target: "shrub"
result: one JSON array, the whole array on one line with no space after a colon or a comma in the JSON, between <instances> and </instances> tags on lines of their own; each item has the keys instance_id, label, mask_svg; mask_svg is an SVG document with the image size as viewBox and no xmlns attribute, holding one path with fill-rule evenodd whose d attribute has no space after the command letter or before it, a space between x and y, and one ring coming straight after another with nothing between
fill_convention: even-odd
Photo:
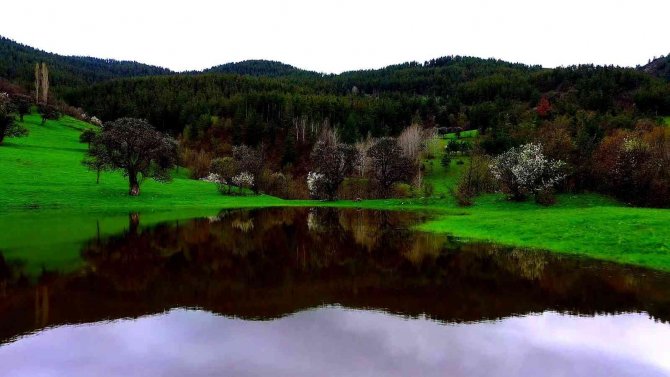
<instances>
[{"instance_id":1,"label":"shrub","mask_svg":"<svg viewBox=\"0 0 670 377\"><path fill-rule=\"evenodd\" d=\"M254 177L251 173L247 172L242 172L231 178L232 183L240 189L240 193L244 189L251 189L254 185Z\"/></svg>"},{"instance_id":2,"label":"shrub","mask_svg":"<svg viewBox=\"0 0 670 377\"><path fill-rule=\"evenodd\" d=\"M197 151L187 148L183 148L181 155L181 160L185 167L189 168L189 176L193 179L200 179L205 177L209 174L212 161L212 155L204 150Z\"/></svg>"},{"instance_id":3,"label":"shrub","mask_svg":"<svg viewBox=\"0 0 670 377\"><path fill-rule=\"evenodd\" d=\"M311 199L325 199L327 196L327 184L325 175L320 173L314 172L309 172L306 179L307 184Z\"/></svg>"},{"instance_id":4,"label":"shrub","mask_svg":"<svg viewBox=\"0 0 670 377\"><path fill-rule=\"evenodd\" d=\"M444 154L441 160L441 165L446 169L448 169L450 167L451 163L451 158L448 154Z\"/></svg>"},{"instance_id":5,"label":"shrub","mask_svg":"<svg viewBox=\"0 0 670 377\"><path fill-rule=\"evenodd\" d=\"M411 198L413 195L413 189L411 185L406 183L396 183L392 185L391 196L394 198Z\"/></svg>"},{"instance_id":6,"label":"shrub","mask_svg":"<svg viewBox=\"0 0 670 377\"><path fill-rule=\"evenodd\" d=\"M542 191L549 191L566 176L564 172L565 163L559 160L550 160L544 156L541 144L529 143L516 148L512 148L498 156L491 162L490 168L493 175L510 199L519 201L524 200L530 195L534 195Z\"/></svg>"},{"instance_id":7,"label":"shrub","mask_svg":"<svg viewBox=\"0 0 670 377\"><path fill-rule=\"evenodd\" d=\"M230 193L231 189L232 181L233 176L235 176L237 170L237 166L235 160L230 157L225 157L223 158L216 158L212 160L209 171L218 177L219 189L223 194L225 192Z\"/></svg>"},{"instance_id":8,"label":"shrub","mask_svg":"<svg viewBox=\"0 0 670 377\"><path fill-rule=\"evenodd\" d=\"M593 174L598 177L601 184L601 189L621 199L633 204L666 207L670 205L670 129L663 127L647 127L632 131L620 130L604 139L594 154Z\"/></svg>"},{"instance_id":9,"label":"shrub","mask_svg":"<svg viewBox=\"0 0 670 377\"><path fill-rule=\"evenodd\" d=\"M482 193L493 192L496 186L489 168L490 160L487 156L479 155L474 155L471 159L470 163L465 169L458 182L454 195L459 205L464 206L472 205L474 198Z\"/></svg>"},{"instance_id":10,"label":"shrub","mask_svg":"<svg viewBox=\"0 0 670 377\"><path fill-rule=\"evenodd\" d=\"M92 141L93 141L97 134L94 130L90 129L85 129L80 135L79 141L82 143L85 143L89 145L89 148Z\"/></svg>"},{"instance_id":11,"label":"shrub","mask_svg":"<svg viewBox=\"0 0 670 377\"><path fill-rule=\"evenodd\" d=\"M346 178L343 182L337 195L341 198L351 200L364 199L371 198L371 194L374 190L369 180L364 178Z\"/></svg>"}]
</instances>

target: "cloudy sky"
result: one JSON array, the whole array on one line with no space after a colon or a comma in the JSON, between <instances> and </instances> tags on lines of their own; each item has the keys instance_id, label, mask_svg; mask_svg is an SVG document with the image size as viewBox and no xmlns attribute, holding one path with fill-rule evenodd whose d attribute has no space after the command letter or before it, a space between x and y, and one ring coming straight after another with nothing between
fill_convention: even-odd
<instances>
[{"instance_id":1,"label":"cloudy sky","mask_svg":"<svg viewBox=\"0 0 670 377\"><path fill-rule=\"evenodd\" d=\"M281 0L210 1L200 0L177 1L121 0L14 0L2 2L3 19L0 25L0 35L45 50L62 54L134 60L178 70L200 69L227 62L254 59L279 60L305 69L336 73L348 70L379 67L411 60L420 61L451 54L498 58L550 67L580 63L611 64L629 66L646 63L649 58L670 53L668 36L669 0L444 0L381 1L351 0Z\"/></svg>"}]
</instances>

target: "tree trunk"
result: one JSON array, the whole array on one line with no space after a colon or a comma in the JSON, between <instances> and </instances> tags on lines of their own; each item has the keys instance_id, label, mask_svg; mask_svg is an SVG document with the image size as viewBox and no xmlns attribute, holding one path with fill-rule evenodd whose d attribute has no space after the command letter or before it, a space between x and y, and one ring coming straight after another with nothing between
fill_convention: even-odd
<instances>
[{"instance_id":1,"label":"tree trunk","mask_svg":"<svg viewBox=\"0 0 670 377\"><path fill-rule=\"evenodd\" d=\"M132 196L139 196L140 192L140 188L136 173L133 173L129 174L129 195Z\"/></svg>"}]
</instances>

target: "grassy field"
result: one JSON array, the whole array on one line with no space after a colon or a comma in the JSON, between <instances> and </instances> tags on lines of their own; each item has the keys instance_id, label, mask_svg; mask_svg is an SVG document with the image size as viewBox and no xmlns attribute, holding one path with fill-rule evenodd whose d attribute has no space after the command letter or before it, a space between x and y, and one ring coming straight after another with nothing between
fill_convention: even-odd
<instances>
[{"instance_id":1,"label":"grassy field","mask_svg":"<svg viewBox=\"0 0 670 377\"><path fill-rule=\"evenodd\" d=\"M459 237L578 255L670 271L670 210L630 208L598 195L559 196L557 205L547 208L531 203L511 203L497 194L479 198L472 208L458 208L448 194L465 165L456 165L458 158L454 158L449 169L442 168L436 156L424 179L435 186L436 199L371 200L362 202L339 201L335 202L289 201L267 196L229 197L220 195L213 184L187 179L183 170L178 172L172 183L164 184L148 181L143 184L141 196L136 198L127 196L127 182L119 173L103 173L99 186L95 182L95 174L86 170L80 163L87 146L78 142L79 132L88 125L70 118L49 122L41 127L39 116L31 115L24 120L31 133L29 137L7 140L0 148L0 247L5 259L26 262L26 269L34 272L45 266L67 269L77 267L81 244L97 235L116 234L128 226L128 212L141 212L141 224L145 226L165 221L212 215L225 208L284 206L327 206L398 210L434 210L435 219L419 227L426 231L454 234Z\"/></svg>"},{"instance_id":2,"label":"grassy field","mask_svg":"<svg viewBox=\"0 0 670 377\"><path fill-rule=\"evenodd\" d=\"M670 126L670 116L667 116L663 118L666 125Z\"/></svg>"},{"instance_id":3,"label":"grassy field","mask_svg":"<svg viewBox=\"0 0 670 377\"><path fill-rule=\"evenodd\" d=\"M477 137L478 135L478 130L468 130L460 133L460 139L473 139ZM449 140L453 139L457 139L457 137L456 133L449 133L444 136L444 139Z\"/></svg>"}]
</instances>

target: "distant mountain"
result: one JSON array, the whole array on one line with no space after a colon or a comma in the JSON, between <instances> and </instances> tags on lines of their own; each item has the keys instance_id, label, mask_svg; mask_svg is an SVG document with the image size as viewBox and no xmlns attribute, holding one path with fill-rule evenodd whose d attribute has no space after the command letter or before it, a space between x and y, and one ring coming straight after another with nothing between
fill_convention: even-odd
<instances>
[{"instance_id":1,"label":"distant mountain","mask_svg":"<svg viewBox=\"0 0 670 377\"><path fill-rule=\"evenodd\" d=\"M662 56L651 61L647 64L638 68L651 75L661 78L665 79L666 81L670 81L670 53L666 56Z\"/></svg>"},{"instance_id":2,"label":"distant mountain","mask_svg":"<svg viewBox=\"0 0 670 377\"><path fill-rule=\"evenodd\" d=\"M321 75L318 73L297 68L287 64L275 61L263 60L248 60L240 62L228 63L210 68L203 71L205 73L234 74L261 77L275 77L296 76L315 77Z\"/></svg>"},{"instance_id":3,"label":"distant mountain","mask_svg":"<svg viewBox=\"0 0 670 377\"><path fill-rule=\"evenodd\" d=\"M74 56L64 56L47 52L24 45L4 37L0 36L0 77L28 86L32 83L34 75L34 65L38 62L44 62L48 65L53 88L60 92L90 84L118 78L164 75L174 73L168 69L139 63L132 61L121 61L88 57Z\"/></svg>"}]
</instances>

